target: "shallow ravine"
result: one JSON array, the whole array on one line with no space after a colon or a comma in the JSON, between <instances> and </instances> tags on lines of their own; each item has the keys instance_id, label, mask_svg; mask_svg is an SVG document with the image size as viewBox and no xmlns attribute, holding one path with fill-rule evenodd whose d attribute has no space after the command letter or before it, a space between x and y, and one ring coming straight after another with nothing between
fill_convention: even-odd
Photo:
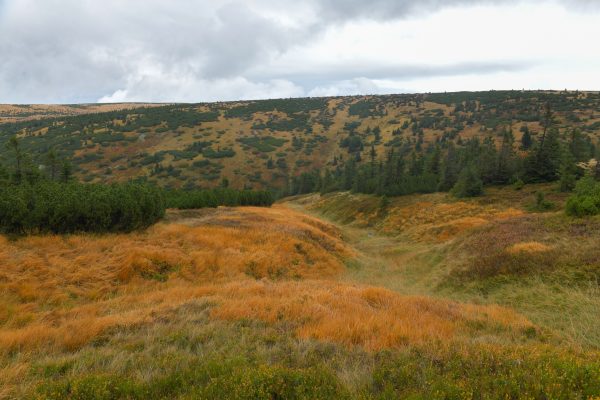
<instances>
[{"instance_id":1,"label":"shallow ravine","mask_svg":"<svg viewBox=\"0 0 600 400\"><path fill-rule=\"evenodd\" d=\"M440 260L444 245L437 245L411 242L389 235L382 234L373 229L359 227L340 223L330 218L297 202L286 202L281 205L322 220L337 227L341 232L346 243L356 250L357 257L346 261L346 270L339 280L361 284L381 287L395 291L401 294L413 295L439 296L435 289L439 278L435 267Z\"/></svg>"},{"instance_id":2,"label":"shallow ravine","mask_svg":"<svg viewBox=\"0 0 600 400\"><path fill-rule=\"evenodd\" d=\"M471 304L499 305L513 309L574 347L595 350L600 349L600 331L597 327L600 319L597 311L600 307L600 286L596 283L572 284L558 280L551 280L539 275L523 276L498 275L490 278L461 280L457 279L456 270L473 261L473 256L462 245L466 239L475 238L482 233L479 227L462 231L458 237L447 241L415 240L402 234L383 233L382 219L372 216L377 214L377 199L359 198L359 201L370 201L376 205L370 208L370 217L355 211L363 219L354 221L346 215L352 204L343 203L346 221L339 221L337 213L332 217L331 204L338 200L334 197L310 195L284 200L281 205L323 220L337 227L342 233L345 241L357 252L358 256L346 262L346 271L340 279L349 282L386 288L403 295L419 295ZM547 218L560 218L560 213L553 213ZM493 195L501 198L504 192L496 191ZM517 214L515 225L517 230L520 218ZM348 196L352 202L357 200ZM400 204L394 211L402 208Z\"/></svg>"}]
</instances>

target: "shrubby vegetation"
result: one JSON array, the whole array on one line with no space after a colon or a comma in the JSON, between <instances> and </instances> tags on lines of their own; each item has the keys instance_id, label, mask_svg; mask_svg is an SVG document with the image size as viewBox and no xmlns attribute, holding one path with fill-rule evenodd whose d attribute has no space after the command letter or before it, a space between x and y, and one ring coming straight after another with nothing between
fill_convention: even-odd
<instances>
[{"instance_id":1,"label":"shrubby vegetation","mask_svg":"<svg viewBox=\"0 0 600 400\"><path fill-rule=\"evenodd\" d=\"M60 160L53 150L47 153L45 173L34 166L28 153L23 150L18 139L14 137L6 144L14 156L14 167L11 171L0 165L0 232L12 234L27 234L50 233L60 234L79 232L127 232L148 227L164 217L166 207L179 208L191 208L216 207L220 205L235 206L249 205L262 206L270 206L274 200L272 194L266 191L234 190L225 187L211 190L165 190L145 183L105 184L85 184L74 181L72 175L72 167L67 160ZM173 169L167 169L168 173L181 172ZM163 172L159 168L155 168L154 173ZM113 172L107 167L107 173Z\"/></svg>"},{"instance_id":2,"label":"shrubby vegetation","mask_svg":"<svg viewBox=\"0 0 600 400\"><path fill-rule=\"evenodd\" d=\"M349 190L360 193L394 196L415 193L429 193L439 191L448 191L459 197L469 197L481 195L486 185L501 185L515 183L559 182L561 191L570 191L574 188L576 179L583 175L583 170L578 166L578 162L587 161L595 155L595 147L588 138L577 129L571 129L561 135L557 127L553 110L547 105L541 117L543 131L536 140L529 136L522 145L520 149L529 149L524 153L518 154L512 127L505 127L496 136L486 135L482 140L478 137L463 141L445 137L423 149L421 121L416 120L412 123L414 135L418 137L415 147L412 141L397 136L385 155L378 154L373 144L367 150L368 157L363 156L364 138L373 133L370 128L364 134L356 131L356 127L347 128L351 133L340 143L340 147L347 149L349 154L345 160L340 156L335 158L332 164L335 168L305 173L292 178L288 189L289 195L318 191L325 193L338 190Z\"/></svg>"},{"instance_id":3,"label":"shrubby vegetation","mask_svg":"<svg viewBox=\"0 0 600 400\"><path fill-rule=\"evenodd\" d=\"M600 214L600 183L595 180L591 177L585 177L578 182L576 186L574 195L567 201L566 210L569 215L581 217Z\"/></svg>"},{"instance_id":4,"label":"shrubby vegetation","mask_svg":"<svg viewBox=\"0 0 600 400\"><path fill-rule=\"evenodd\" d=\"M217 188L219 189L199 190L170 190L165 192L168 208L189 209L224 206L271 206L274 201L274 197L272 193L267 191L237 190L226 188Z\"/></svg>"},{"instance_id":5,"label":"shrubby vegetation","mask_svg":"<svg viewBox=\"0 0 600 400\"><path fill-rule=\"evenodd\" d=\"M83 231L94 232L125 232L147 227L156 222L163 217L165 210L165 201L161 190L148 185L138 184L115 184L111 185L83 184L73 182L63 183L52 181L41 181L33 184L8 184L0 186L0 228L3 232L15 234L50 233L70 233Z\"/></svg>"}]
</instances>

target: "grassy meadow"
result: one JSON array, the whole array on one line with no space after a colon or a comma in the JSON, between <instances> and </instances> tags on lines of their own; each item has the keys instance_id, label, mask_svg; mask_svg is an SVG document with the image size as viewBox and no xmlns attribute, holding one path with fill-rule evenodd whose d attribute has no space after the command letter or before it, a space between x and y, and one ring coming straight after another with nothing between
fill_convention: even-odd
<instances>
[{"instance_id":1,"label":"grassy meadow","mask_svg":"<svg viewBox=\"0 0 600 400\"><path fill-rule=\"evenodd\" d=\"M417 399L595 399L600 393L598 254L594 245L600 219L568 219L561 210L565 197L546 185L528 185L521 190L490 188L482 198L457 201L444 194L403 196L385 203L373 196L338 193L290 198L270 208L248 207L169 211L163 221L145 231L125 234L3 237L0 247L0 398L69 399L213 399L318 399L343 398L376 399L406 398ZM537 190L544 190L556 209L545 214L529 211Z\"/></svg>"}]
</instances>

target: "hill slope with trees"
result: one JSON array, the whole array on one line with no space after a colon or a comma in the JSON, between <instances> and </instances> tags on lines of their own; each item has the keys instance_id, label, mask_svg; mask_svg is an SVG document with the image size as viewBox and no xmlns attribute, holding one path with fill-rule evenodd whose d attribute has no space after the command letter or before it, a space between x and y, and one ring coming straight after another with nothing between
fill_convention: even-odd
<instances>
[{"instance_id":1,"label":"hill slope with trees","mask_svg":"<svg viewBox=\"0 0 600 400\"><path fill-rule=\"evenodd\" d=\"M150 105L113 105L105 112L93 105L78 106L77 111L50 112L45 116L36 108L35 118L8 119L8 110L0 115L0 153L3 169L9 169L18 163L24 172L54 171L59 167L53 159L68 160L73 173L79 180L96 183L141 180L171 188L205 188L223 186L237 188L270 189L285 194L352 189L359 192L393 195L416 192L447 191L455 187L460 177L462 195L477 194L480 185L561 180L564 190L573 189L575 178L583 172L576 164L595 158L600 126L600 93L586 92L490 91L479 92L289 99L201 104ZM32 156L18 160L9 141L15 136L19 139L22 149Z\"/></svg>"}]
</instances>

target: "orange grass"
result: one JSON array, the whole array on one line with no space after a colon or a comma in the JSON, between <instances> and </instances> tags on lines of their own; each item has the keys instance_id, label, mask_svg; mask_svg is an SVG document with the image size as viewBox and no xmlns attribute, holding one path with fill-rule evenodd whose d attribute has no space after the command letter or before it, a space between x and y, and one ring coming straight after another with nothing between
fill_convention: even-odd
<instances>
[{"instance_id":1,"label":"orange grass","mask_svg":"<svg viewBox=\"0 0 600 400\"><path fill-rule=\"evenodd\" d=\"M383 228L384 232L402 231L417 239L427 240L444 241L450 240L471 229L485 225L492 221L507 219L524 214L522 211L512 208L506 208L461 201L450 203L417 202L400 208L395 208L385 220Z\"/></svg>"},{"instance_id":2,"label":"orange grass","mask_svg":"<svg viewBox=\"0 0 600 400\"><path fill-rule=\"evenodd\" d=\"M361 346L369 350L423 343L430 340L451 341L476 336L478 331L492 328L512 334L532 325L527 320L507 309L494 306L477 306L419 297L405 297L383 289L337 283L330 280L343 270L342 259L353 254L345 245L335 227L278 205L271 209L223 209L203 211L170 212L167 223L160 224L146 232L123 235L92 236L88 235L29 237L12 242L5 239L0 243L0 259L4 265L0 281L1 304L0 313L0 348L11 351L33 349L75 350L111 329L153 322L162 311L201 297L215 304L212 317L230 320L249 318L272 323L277 321L293 323L299 337L316 339Z\"/></svg>"},{"instance_id":3,"label":"orange grass","mask_svg":"<svg viewBox=\"0 0 600 400\"><path fill-rule=\"evenodd\" d=\"M77 348L109 328L148 321L149 312L129 312L138 308L153 308L139 305L154 291L169 288L256 278L288 279L331 278L343 271L343 259L354 254L343 242L335 228L291 210L276 207L271 209L223 209L184 213L170 212L169 219L173 222L160 224L143 233L99 236L88 235L27 237L12 242L0 236L0 348L7 350L25 347L55 346L67 349ZM130 293L143 293L142 298L132 301L139 304L126 305L118 312L112 309L118 302L110 303L109 299L119 299Z\"/></svg>"},{"instance_id":4,"label":"orange grass","mask_svg":"<svg viewBox=\"0 0 600 400\"><path fill-rule=\"evenodd\" d=\"M550 251L552 248L542 243L534 241L526 242L517 243L507 248L507 252L511 254L528 253L541 253Z\"/></svg>"},{"instance_id":5,"label":"orange grass","mask_svg":"<svg viewBox=\"0 0 600 400\"><path fill-rule=\"evenodd\" d=\"M525 214L522 210L497 202L492 204L473 201L457 201L447 194L441 193L422 195L410 195L393 198L385 210L381 210L379 199L373 196L343 192L330 194L323 196L312 195L293 198L288 201L302 206L310 210L316 210L344 223L351 223L364 227L373 227L386 234L401 234L411 240L436 243L449 241L474 229L488 224L492 222L515 218Z\"/></svg>"},{"instance_id":6,"label":"orange grass","mask_svg":"<svg viewBox=\"0 0 600 400\"><path fill-rule=\"evenodd\" d=\"M511 310L497 306L477 306L423 297L403 296L385 289L370 287L362 287L330 282L305 281L276 283L262 282L235 282L215 291L215 299L218 304L211 315L225 319L257 319L267 322L288 321L297 325L297 333L301 337L361 346L369 350L377 350L425 343L429 341L438 341L448 344L461 340L486 336L491 331L501 332L501 336L522 335L525 329L534 327L529 321Z\"/></svg>"}]
</instances>

